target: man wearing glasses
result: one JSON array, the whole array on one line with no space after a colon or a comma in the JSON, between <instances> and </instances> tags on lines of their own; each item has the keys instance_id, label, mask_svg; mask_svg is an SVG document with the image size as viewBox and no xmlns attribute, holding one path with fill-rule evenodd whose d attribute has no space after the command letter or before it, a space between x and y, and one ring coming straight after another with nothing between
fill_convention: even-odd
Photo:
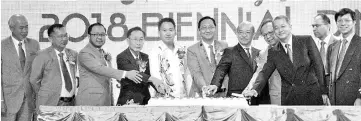
<instances>
[{"instance_id":1,"label":"man wearing glasses","mask_svg":"<svg viewBox=\"0 0 361 121\"><path fill-rule=\"evenodd\" d=\"M89 42L79 53L78 60L79 58L79 77L80 75L79 84L79 90L77 96L76 105L101 106L111 106L112 102L111 101L112 97L111 96L110 84L111 78L116 78L114 79L120 80L125 77L131 80L135 83L141 83L142 79L142 75L140 75L138 71L133 70L129 71L118 70L111 67L110 59L110 55L105 53L102 47L105 43L106 39L106 30L104 26L100 23L96 23L89 26L88 31Z\"/></svg>"},{"instance_id":2,"label":"man wearing glasses","mask_svg":"<svg viewBox=\"0 0 361 121\"><path fill-rule=\"evenodd\" d=\"M361 37L355 33L355 25L357 20L355 16L355 12L348 8L344 8L335 14L335 18L338 29L341 34L341 41L338 41L330 45L327 51L327 57L329 67L328 71L330 74L331 80L329 83L329 97L332 105L361 105L361 93L358 92L361 86L361 41Z\"/></svg>"},{"instance_id":3,"label":"man wearing glasses","mask_svg":"<svg viewBox=\"0 0 361 121\"><path fill-rule=\"evenodd\" d=\"M271 19L268 19L263 22L262 22L260 26L261 28L261 33L268 45L268 46L265 50L261 50L260 53L259 57L256 59L258 68L257 69L250 82L247 87L243 92L242 94L247 95L248 92L252 89L258 75L263 68L264 65L267 61L268 51L269 49L273 49L279 42L278 38L275 36L274 31L273 24ZM269 82L269 86L270 103L274 105L281 105L281 87L282 83L281 82L281 78L278 71L276 69L268 80ZM263 88L266 89L267 89L267 87Z\"/></svg>"},{"instance_id":4,"label":"man wearing glasses","mask_svg":"<svg viewBox=\"0 0 361 121\"><path fill-rule=\"evenodd\" d=\"M54 24L49 27L47 32L49 37L49 41L51 42L51 46L38 52L37 56L36 56L32 65L32 69L30 77L30 82L37 97L36 98L37 102L36 107L38 111L40 105L55 106L74 106L75 100L75 96L74 98L76 87L76 81L75 74L77 70L77 52L73 50L66 48L69 39L68 34L66 31L66 27L60 24Z\"/></svg>"}]
</instances>

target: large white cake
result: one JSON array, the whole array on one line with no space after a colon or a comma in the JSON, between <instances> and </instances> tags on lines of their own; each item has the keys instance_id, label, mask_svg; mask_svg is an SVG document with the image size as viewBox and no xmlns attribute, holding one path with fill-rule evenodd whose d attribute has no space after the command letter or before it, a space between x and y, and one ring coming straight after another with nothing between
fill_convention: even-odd
<instances>
[{"instance_id":1,"label":"large white cake","mask_svg":"<svg viewBox=\"0 0 361 121\"><path fill-rule=\"evenodd\" d=\"M246 98L151 98L148 103L148 106L249 106L247 101Z\"/></svg>"}]
</instances>

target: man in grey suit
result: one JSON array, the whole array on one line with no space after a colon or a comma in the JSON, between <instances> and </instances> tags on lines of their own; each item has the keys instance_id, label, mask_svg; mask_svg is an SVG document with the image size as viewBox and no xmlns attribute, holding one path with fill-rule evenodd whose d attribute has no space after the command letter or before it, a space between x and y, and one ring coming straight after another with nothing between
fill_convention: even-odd
<instances>
[{"instance_id":1,"label":"man in grey suit","mask_svg":"<svg viewBox=\"0 0 361 121\"><path fill-rule=\"evenodd\" d=\"M187 49L187 61L188 67L191 73L193 80L192 90L193 90L200 96L202 96L202 87L210 85L212 78L216 68L216 66L220 59L222 55L223 50L228 46L227 43L215 40L216 24L215 20L212 18L208 16L201 18L198 23L198 33L202 36L202 40L191 46ZM227 78L227 81L223 81L228 83L228 79ZM225 89L221 90L224 91ZM225 85L224 83L223 86Z\"/></svg>"},{"instance_id":2,"label":"man in grey suit","mask_svg":"<svg viewBox=\"0 0 361 121\"><path fill-rule=\"evenodd\" d=\"M138 84L142 81L142 76L139 72L134 70L130 71L117 70L111 67L110 59L110 55L105 53L102 47L105 43L106 31L105 27L101 23L96 23L89 26L88 31L89 43L80 51L78 56L79 62L79 71L80 75L79 84L79 90L77 96L76 105L102 106L111 106L112 102L110 101L112 100L110 86L110 78L114 78L120 80L125 77L133 81Z\"/></svg>"},{"instance_id":3,"label":"man in grey suit","mask_svg":"<svg viewBox=\"0 0 361 121\"><path fill-rule=\"evenodd\" d=\"M1 120L6 121L26 121L31 120L34 109L34 98L30 87L29 78L31 67L31 63L32 63L37 51L39 50L39 42L33 39L27 38L28 32L28 22L26 18L22 15L17 14L10 17L9 22L8 20L9 27L12 33L11 36L6 38L1 41L1 87L2 85L1 91L2 95L1 106Z\"/></svg>"},{"instance_id":4,"label":"man in grey suit","mask_svg":"<svg viewBox=\"0 0 361 121\"><path fill-rule=\"evenodd\" d=\"M255 82L258 75L262 70L265 63L267 62L268 50L274 48L279 42L278 38L275 36L274 31L273 24L271 19L268 19L261 23L260 28L261 26L261 33L265 40L269 46L264 50L261 50L260 53L259 57L256 59L257 65L258 67L245 91L242 92L242 94L245 94L252 89L254 83L258 83L260 82ZM281 105L281 78L279 73L276 69L268 80L269 87L269 91L270 99L271 104L277 105Z\"/></svg>"},{"instance_id":5,"label":"man in grey suit","mask_svg":"<svg viewBox=\"0 0 361 121\"><path fill-rule=\"evenodd\" d=\"M69 36L66 31L66 27L60 24L54 24L49 27L47 32L49 37L49 41L51 42L51 46L38 52L34 60L31 71L30 82L36 95L36 107L38 111L40 105L55 106L74 106L75 98L76 82L76 78L75 74L77 70L77 52L73 50L66 48L67 43L68 45Z\"/></svg>"},{"instance_id":6,"label":"man in grey suit","mask_svg":"<svg viewBox=\"0 0 361 121\"><path fill-rule=\"evenodd\" d=\"M329 96L331 105L361 105L361 93L358 92L361 86L361 41L361 37L355 33L355 25L357 20L355 16L356 13L350 9L344 8L335 14L335 18L338 29L341 34L341 40L334 43L329 46L327 53L328 67L329 65L328 71L330 74L330 81L328 85L329 89Z\"/></svg>"}]
</instances>

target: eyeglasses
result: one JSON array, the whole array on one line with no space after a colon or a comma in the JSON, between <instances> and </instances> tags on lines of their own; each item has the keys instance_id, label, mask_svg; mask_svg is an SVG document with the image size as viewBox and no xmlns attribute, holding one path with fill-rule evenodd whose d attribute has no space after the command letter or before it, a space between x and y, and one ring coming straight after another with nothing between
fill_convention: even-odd
<instances>
[{"instance_id":1,"label":"eyeglasses","mask_svg":"<svg viewBox=\"0 0 361 121\"><path fill-rule=\"evenodd\" d=\"M108 35L106 34L90 34L91 36L98 37L104 37Z\"/></svg>"},{"instance_id":2,"label":"eyeglasses","mask_svg":"<svg viewBox=\"0 0 361 121\"><path fill-rule=\"evenodd\" d=\"M345 19L340 19L336 21L338 22L336 23L349 23L354 20L347 19L343 20Z\"/></svg>"},{"instance_id":3,"label":"eyeglasses","mask_svg":"<svg viewBox=\"0 0 361 121\"><path fill-rule=\"evenodd\" d=\"M314 29L315 26L317 28L323 25L326 25L324 24L313 24L311 25Z\"/></svg>"}]
</instances>

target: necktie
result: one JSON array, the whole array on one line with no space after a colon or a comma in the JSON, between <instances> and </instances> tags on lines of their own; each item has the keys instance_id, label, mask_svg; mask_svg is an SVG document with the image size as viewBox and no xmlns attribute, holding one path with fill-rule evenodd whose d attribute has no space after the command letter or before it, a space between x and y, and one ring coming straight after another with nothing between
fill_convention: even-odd
<instances>
[{"instance_id":1,"label":"necktie","mask_svg":"<svg viewBox=\"0 0 361 121\"><path fill-rule=\"evenodd\" d=\"M327 69L326 56L326 52L325 47L326 41L325 43L322 39L321 44L320 53L323 64L325 68L325 71Z\"/></svg>"},{"instance_id":2,"label":"necktie","mask_svg":"<svg viewBox=\"0 0 361 121\"><path fill-rule=\"evenodd\" d=\"M292 52L290 48L290 44L285 44L285 46L287 50L287 54L289 57L292 63L293 63L293 59Z\"/></svg>"},{"instance_id":3,"label":"necktie","mask_svg":"<svg viewBox=\"0 0 361 121\"><path fill-rule=\"evenodd\" d=\"M337 69L336 73L336 77L340 76L339 75L339 73L341 66L342 62L344 58L344 56L346 52L346 45L348 41L345 39L342 40L342 46L341 44L342 47L337 59L337 63L336 68Z\"/></svg>"},{"instance_id":4,"label":"necktie","mask_svg":"<svg viewBox=\"0 0 361 121\"><path fill-rule=\"evenodd\" d=\"M70 76L68 70L66 66L66 62L65 64L63 57L63 53L59 53L58 55L60 59L60 64L63 75L64 83L65 81L65 86L66 90L70 92L72 89L71 77Z\"/></svg>"},{"instance_id":5,"label":"necktie","mask_svg":"<svg viewBox=\"0 0 361 121\"><path fill-rule=\"evenodd\" d=\"M250 52L250 48L245 48L247 55L249 59L249 61L251 65L252 67L253 65L253 63L252 58Z\"/></svg>"},{"instance_id":6,"label":"necktie","mask_svg":"<svg viewBox=\"0 0 361 121\"><path fill-rule=\"evenodd\" d=\"M22 43L20 42L19 41L18 48L19 54L19 58L21 66L22 71L23 70L25 65L25 59L26 61L25 54L25 53L22 47Z\"/></svg>"},{"instance_id":7,"label":"necktie","mask_svg":"<svg viewBox=\"0 0 361 121\"><path fill-rule=\"evenodd\" d=\"M213 50L213 46L211 45L207 46L209 47L210 54L211 64L212 64L216 65L215 54Z\"/></svg>"}]
</instances>

